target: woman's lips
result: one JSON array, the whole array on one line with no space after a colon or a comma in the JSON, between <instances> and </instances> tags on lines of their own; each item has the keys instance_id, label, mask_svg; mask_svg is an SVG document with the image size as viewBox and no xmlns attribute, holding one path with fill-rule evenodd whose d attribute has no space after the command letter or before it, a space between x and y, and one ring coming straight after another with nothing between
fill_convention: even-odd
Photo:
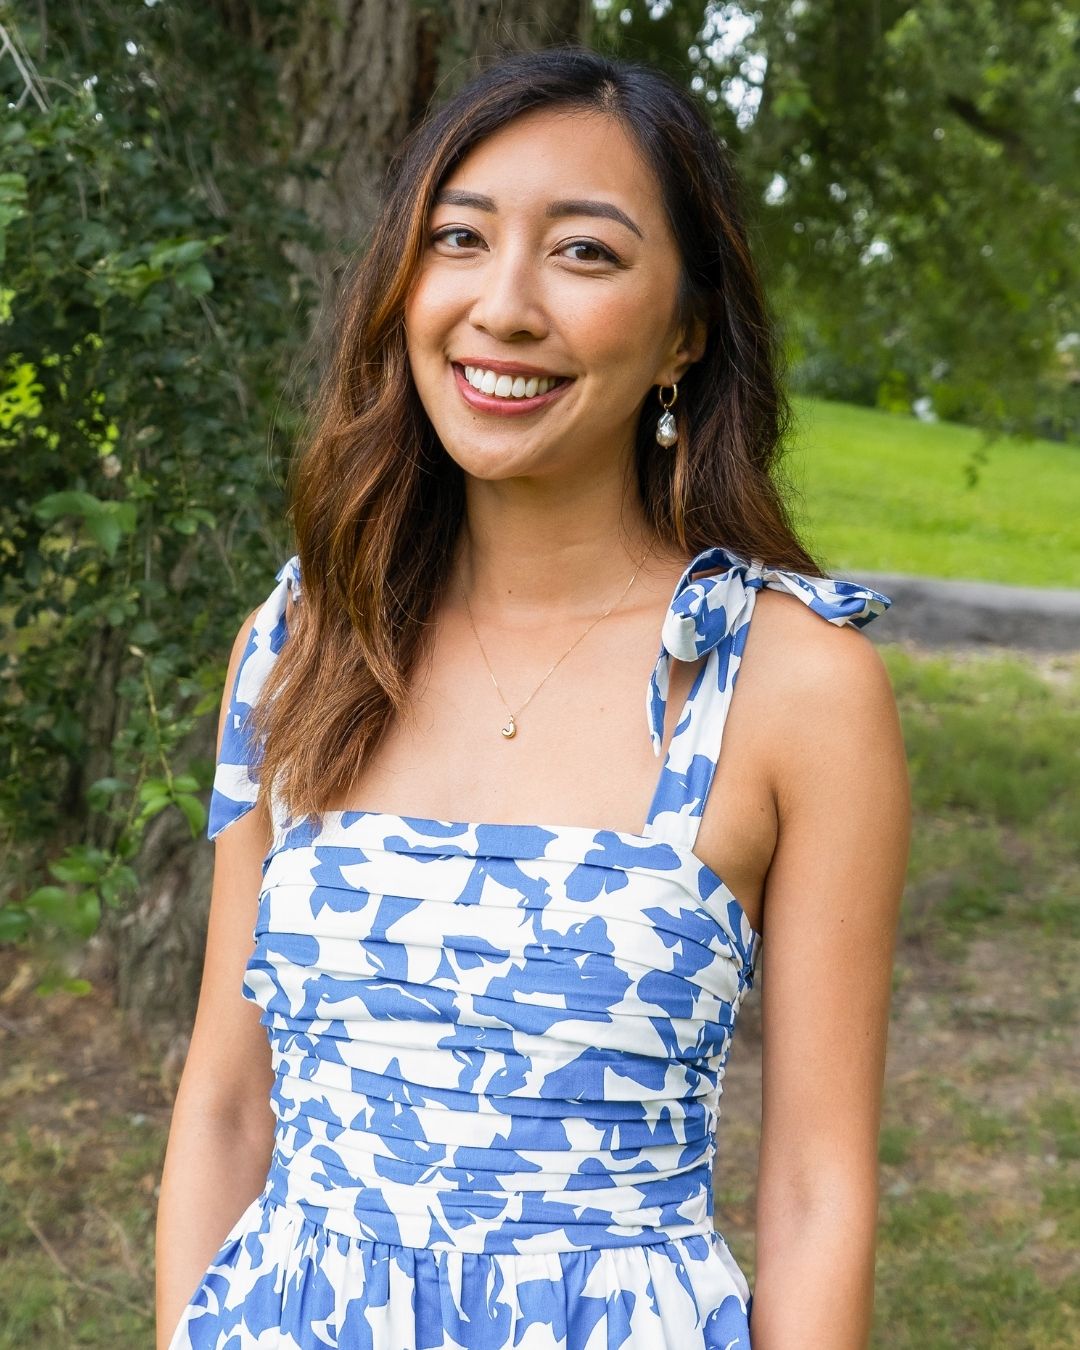
<instances>
[{"instance_id":1,"label":"woman's lips","mask_svg":"<svg viewBox=\"0 0 1080 1350\"><path fill-rule=\"evenodd\" d=\"M451 363L457 385L465 401L476 410L510 416L521 415L542 408L557 399L574 382L567 378L544 393L528 397L517 398L483 394L472 386L465 377L464 368L456 363Z\"/></svg>"}]
</instances>

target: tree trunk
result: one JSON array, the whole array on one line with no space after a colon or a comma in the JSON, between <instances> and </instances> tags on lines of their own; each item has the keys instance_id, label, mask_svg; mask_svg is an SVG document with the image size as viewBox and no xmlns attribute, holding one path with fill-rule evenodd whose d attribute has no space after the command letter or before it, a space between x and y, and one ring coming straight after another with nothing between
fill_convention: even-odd
<instances>
[{"instance_id":1,"label":"tree trunk","mask_svg":"<svg viewBox=\"0 0 1080 1350\"><path fill-rule=\"evenodd\" d=\"M288 204L299 207L323 227L332 245L323 257L295 252L292 262L317 280L323 304L312 320L313 336L327 333L337 291L336 282L350 252L359 246L374 213L387 164L404 136L433 103L461 85L487 56L588 38L589 0L435 0L388 5L379 0L337 0L285 9L286 17L276 28L248 0L216 0L215 14L234 40L255 42L279 61L279 95L291 118L291 153L324 166L321 176L296 178L285 189ZM212 846L204 839L193 840L179 812L167 811L152 822L135 867L140 880L138 904L122 915L107 914L101 937L88 946L83 969L114 978L117 1000L135 1027L162 1052L164 1064L181 1065L200 986L213 860ZM198 755L214 756L215 719L207 717L189 749ZM250 157L269 153L258 140L256 108Z\"/></svg>"},{"instance_id":2,"label":"tree trunk","mask_svg":"<svg viewBox=\"0 0 1080 1350\"><path fill-rule=\"evenodd\" d=\"M433 100L451 93L479 68L484 59L504 49L534 48L579 35L585 15L582 0L456 0L437 6L387 6L379 0L338 0L336 22L307 7L295 45L282 55L280 93L287 106L293 109L296 154L318 158L329 168L326 177L297 179L291 198L344 244L351 246L373 213L380 181L390 157Z\"/></svg>"},{"instance_id":3,"label":"tree trunk","mask_svg":"<svg viewBox=\"0 0 1080 1350\"><path fill-rule=\"evenodd\" d=\"M292 121L286 151L301 162L320 168L320 174L293 178L284 189L285 204L301 208L324 229L329 245L321 256L296 243L288 249L291 262L315 281L321 302L311 326L317 340L328 336L340 276L374 215L387 164L407 133L432 105L452 93L488 59L513 50L536 49L566 41L587 41L591 30L592 0L409 0L390 6L379 0L325 0L324 4L287 7L283 18L269 21L250 0L214 0L219 19L237 40L253 42L279 62L278 94ZM266 151L260 143L257 110L250 119L253 158Z\"/></svg>"}]
</instances>

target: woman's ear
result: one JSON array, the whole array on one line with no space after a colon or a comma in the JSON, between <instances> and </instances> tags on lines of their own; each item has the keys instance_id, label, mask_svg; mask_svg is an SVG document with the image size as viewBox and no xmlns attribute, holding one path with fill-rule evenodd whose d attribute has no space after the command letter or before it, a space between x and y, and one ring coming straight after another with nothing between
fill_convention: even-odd
<instances>
[{"instance_id":1,"label":"woman's ear","mask_svg":"<svg viewBox=\"0 0 1080 1350\"><path fill-rule=\"evenodd\" d=\"M699 317L695 317L684 331L681 340L672 355L671 379L656 381L666 385L681 380L689 367L702 357L707 343L708 330L705 321Z\"/></svg>"},{"instance_id":2,"label":"woman's ear","mask_svg":"<svg viewBox=\"0 0 1080 1350\"><path fill-rule=\"evenodd\" d=\"M682 350L685 354L687 359L687 367L702 358L706 346L708 333L706 323L699 317L695 317L692 321L684 339Z\"/></svg>"}]
</instances>

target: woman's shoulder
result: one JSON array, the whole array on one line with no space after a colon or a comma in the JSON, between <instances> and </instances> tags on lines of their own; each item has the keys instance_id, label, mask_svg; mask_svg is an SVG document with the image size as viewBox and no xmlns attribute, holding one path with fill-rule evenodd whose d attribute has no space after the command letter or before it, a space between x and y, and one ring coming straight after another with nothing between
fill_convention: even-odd
<instances>
[{"instance_id":1,"label":"woman's shoulder","mask_svg":"<svg viewBox=\"0 0 1080 1350\"><path fill-rule=\"evenodd\" d=\"M239 627L234 645L242 651L258 619L262 607L259 603L244 618Z\"/></svg>"},{"instance_id":2,"label":"woman's shoulder","mask_svg":"<svg viewBox=\"0 0 1080 1350\"><path fill-rule=\"evenodd\" d=\"M767 709L770 734L786 763L792 755L804 755L811 761L847 737L863 742L896 714L895 696L889 672L878 646L857 625L822 622L821 616L790 594L764 587L758 596L743 659L754 666L759 709Z\"/></svg>"},{"instance_id":3,"label":"woman's shoulder","mask_svg":"<svg viewBox=\"0 0 1080 1350\"><path fill-rule=\"evenodd\" d=\"M821 613L789 591L764 586L757 593L752 631L759 647L767 648L788 668L780 674L791 682L797 675L799 684L809 681L828 684L844 678L844 672L850 670L852 679L865 679L869 672L883 666L877 647L855 622L824 621Z\"/></svg>"}]
</instances>

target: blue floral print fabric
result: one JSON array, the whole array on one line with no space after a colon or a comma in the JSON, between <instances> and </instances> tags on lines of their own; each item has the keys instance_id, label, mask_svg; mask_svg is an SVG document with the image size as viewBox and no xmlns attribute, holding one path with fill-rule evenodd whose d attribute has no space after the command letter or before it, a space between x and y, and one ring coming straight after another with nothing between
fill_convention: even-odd
<instances>
[{"instance_id":1,"label":"blue floral print fabric","mask_svg":"<svg viewBox=\"0 0 1080 1350\"><path fill-rule=\"evenodd\" d=\"M704 658L663 760L643 834L573 826L452 822L358 810L293 820L268 793L273 830L241 993L261 1009L273 1060L274 1149L265 1185L229 1231L181 1316L168 1350L346 1350L748 1350L752 1292L713 1216L712 1183L722 1083L740 1005L752 985L761 939L728 886L693 853L757 592L765 586L788 590L829 623L863 625L889 607L889 598L853 582L801 576L714 547L694 557L675 588L645 700L648 736L660 756L671 661ZM259 752L246 718L287 637L286 599L303 602L295 557L258 613L233 688L209 813L211 838L252 808L258 795Z\"/></svg>"}]
</instances>

